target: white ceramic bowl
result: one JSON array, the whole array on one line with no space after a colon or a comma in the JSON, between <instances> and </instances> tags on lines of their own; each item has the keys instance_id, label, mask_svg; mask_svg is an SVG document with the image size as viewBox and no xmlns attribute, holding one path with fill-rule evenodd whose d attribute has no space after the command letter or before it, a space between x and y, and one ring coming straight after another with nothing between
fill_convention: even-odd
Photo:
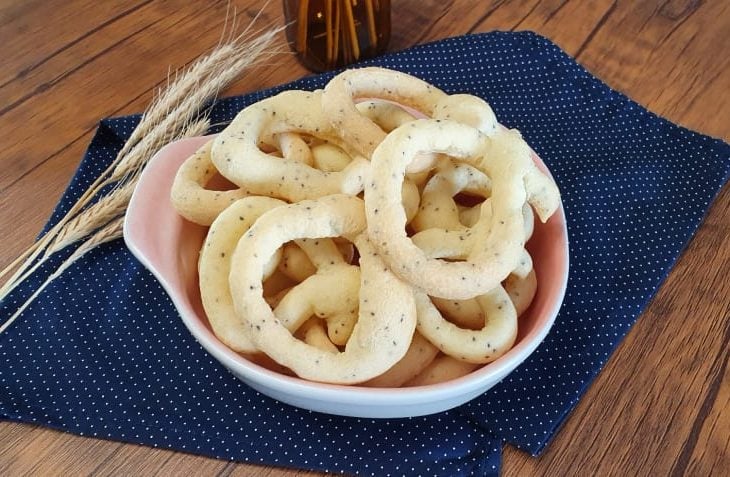
<instances>
[{"instance_id":1,"label":"white ceramic bowl","mask_svg":"<svg viewBox=\"0 0 730 477\"><path fill-rule=\"evenodd\" d=\"M202 308L197 281L197 265L198 253L207 229L184 221L170 205L169 195L174 176L181 163L209 138L199 137L175 142L159 151L145 169L130 203L124 226L125 241L131 251L156 277L169 295L187 328L202 346L236 376L253 388L270 397L301 408L332 414L357 417L380 418L410 417L440 412L460 405L484 393L520 365L535 349L545 337L554 321L564 297L568 274L568 239L564 213L562 206L546 224L537 223L528 247L532 255L539 285L533 304L520 319L516 345L502 357L464 377L441 384L406 388L374 388L316 383L280 374L253 363L221 343L212 332ZM545 171L545 165L535 156L536 163Z\"/></svg>"}]
</instances>

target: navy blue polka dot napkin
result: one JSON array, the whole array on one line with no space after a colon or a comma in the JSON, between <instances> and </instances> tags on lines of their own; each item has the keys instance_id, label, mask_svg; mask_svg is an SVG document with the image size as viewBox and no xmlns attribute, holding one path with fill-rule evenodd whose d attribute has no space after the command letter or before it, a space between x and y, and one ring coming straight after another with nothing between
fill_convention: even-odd
<instances>
[{"instance_id":1,"label":"navy blue polka dot napkin","mask_svg":"<svg viewBox=\"0 0 730 477\"><path fill-rule=\"evenodd\" d=\"M377 420L337 417L300 410L260 395L231 376L190 337L160 286L118 240L93 251L56 280L0 339L0 417L39 424L81 434L150 445L240 461L366 475L486 475L499 473L502 443L509 442L536 455L544 447L641 312L700 223L707 208L730 174L730 145L687 130L658 117L598 81L552 43L532 33L490 33L449 39L381 57L368 62L412 73L452 93L469 92L489 101L503 124L519 129L552 171L562 191L571 242L571 270L565 303L550 334L530 359L496 387L463 407L437 415L409 419ZM58 217L114 156L139 120L137 116L103 120L51 223ZM321 88L332 75L321 75L267 91L219 101L212 109L212 123L228 122L242 107L285 88ZM0 317L8 316L64 257L59 256L0 305Z\"/></svg>"}]
</instances>

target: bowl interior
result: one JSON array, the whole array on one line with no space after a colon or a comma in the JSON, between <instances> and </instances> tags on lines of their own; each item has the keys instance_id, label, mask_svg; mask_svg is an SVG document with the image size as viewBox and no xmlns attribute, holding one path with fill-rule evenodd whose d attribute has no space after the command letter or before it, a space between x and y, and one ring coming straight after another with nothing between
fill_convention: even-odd
<instances>
[{"instance_id":1,"label":"bowl interior","mask_svg":"<svg viewBox=\"0 0 730 477\"><path fill-rule=\"evenodd\" d=\"M212 332L202 307L197 280L197 264L199 252L207 229L182 219L170 204L169 195L175 173L184 160L211 137L207 136L182 140L164 147L148 165L139 182L129 206L125 222L124 235L128 247L141 262L155 275L171 298L185 324L197 340L218 359L233 371L237 366L269 382L294 384L301 389L329 389L344 393L358 392L362 396L381 396L385 393L397 393L401 397L408 394L425 396L424 392L439 392L490 377L500 379L520 363L533 351L546 335L556 316L564 295L568 272L568 244L564 213L562 206L546 224L537 221L528 249L532 256L538 280L538 289L532 304L520 319L518 336L515 346L499 359L477 370L469 375L447 383L409 388L385 389L315 383L279 374L257 365L226 347ZM535 154L534 159L543 170L548 170Z\"/></svg>"}]
</instances>

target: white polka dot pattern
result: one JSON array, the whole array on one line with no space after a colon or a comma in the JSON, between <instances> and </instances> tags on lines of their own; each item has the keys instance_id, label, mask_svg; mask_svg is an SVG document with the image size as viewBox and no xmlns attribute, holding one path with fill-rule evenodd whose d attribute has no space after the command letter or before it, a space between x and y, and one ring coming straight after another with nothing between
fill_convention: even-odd
<instances>
[{"instance_id":1,"label":"white polka dot pattern","mask_svg":"<svg viewBox=\"0 0 730 477\"><path fill-rule=\"evenodd\" d=\"M95 250L55 282L0 339L0 414L3 418L42 424L80 434L117 439L236 460L364 475L491 475L499 472L502 441L507 441L534 453L541 451L663 280L730 172L730 146L681 128L653 115L595 79L549 41L531 33L492 33L448 39L379 58L368 62L412 73L452 93L469 92L490 101L502 123L519 129L551 169L562 190L571 240L571 273L565 304L547 340L525 364L487 394L458 409L430 417L381 421L330 416L295 409L262 396L228 374L190 337L159 285L118 241ZM135 116L102 121L86 155L51 221L55 220L111 160L139 119ZM285 87L219 101L212 109L213 124L230 120L241 108ZM59 257L0 305L2 317L12 311L63 257ZM304 79L287 86L308 89L323 86L332 74Z\"/></svg>"}]
</instances>

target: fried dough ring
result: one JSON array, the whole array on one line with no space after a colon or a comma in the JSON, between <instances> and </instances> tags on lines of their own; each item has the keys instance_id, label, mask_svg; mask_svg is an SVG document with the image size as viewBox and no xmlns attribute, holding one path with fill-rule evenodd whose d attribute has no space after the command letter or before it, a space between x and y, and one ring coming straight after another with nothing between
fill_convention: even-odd
<instances>
[{"instance_id":1,"label":"fried dough ring","mask_svg":"<svg viewBox=\"0 0 730 477\"><path fill-rule=\"evenodd\" d=\"M440 312L448 316L449 321L461 328L477 330L484 326L484 312L476 299L458 300L448 300L435 297L430 297L433 303ZM536 293L537 287L536 273L532 269L524 278L513 273L503 282L503 286L515 307L518 319L529 307Z\"/></svg>"},{"instance_id":2,"label":"fried dough ring","mask_svg":"<svg viewBox=\"0 0 730 477\"><path fill-rule=\"evenodd\" d=\"M249 231L240 239L232 260L230 284L237 315L245 325L248 337L258 348L280 364L289 368L302 378L322 382L349 384L365 381L383 373L401 359L408 349L415 327L416 317L415 306L411 287L402 282L387 269L362 232L367 227L361 199L345 195L335 195L281 207L260 217ZM294 338L277 318L262 296L261 277L266 263L281 245L292 240L303 238L338 237L338 235L353 240L360 253L361 272L358 321L343 351L335 354L315 348Z\"/></svg>"},{"instance_id":3,"label":"fried dough ring","mask_svg":"<svg viewBox=\"0 0 730 477\"><path fill-rule=\"evenodd\" d=\"M418 313L418 331L442 352L456 359L477 364L489 363L500 357L512 347L517 335L517 317L516 310L509 296L500 284L492 290L475 298L484 312L484 326L478 330L464 329L444 319L427 295L421 292L416 292L415 296Z\"/></svg>"},{"instance_id":4,"label":"fried dough ring","mask_svg":"<svg viewBox=\"0 0 730 477\"><path fill-rule=\"evenodd\" d=\"M401 126L396 122L406 117L401 113L388 113L387 106L375 106L369 111L370 105L358 108L355 103L355 98L372 98L388 100L416 110L428 117L451 119L476 128L488 135L494 134L498 127L496 117L488 103L473 95L459 94L449 95L432 85L416 77L400 72L378 67L367 67L346 70L332 78L324 89L322 107L332 123L346 141L354 145L360 153L369 158L388 132L395 128L387 126ZM408 172L417 172L422 169L416 168Z\"/></svg>"},{"instance_id":5,"label":"fried dough ring","mask_svg":"<svg viewBox=\"0 0 730 477\"><path fill-rule=\"evenodd\" d=\"M302 324L298 331L302 336L303 341L308 344L328 352L335 353L339 352L339 349L329 338L323 321L316 318L311 318Z\"/></svg>"},{"instance_id":6,"label":"fried dough ring","mask_svg":"<svg viewBox=\"0 0 730 477\"><path fill-rule=\"evenodd\" d=\"M409 348L403 358L384 373L362 384L371 387L399 387L414 378L424 370L434 360L440 351L434 346L418 332L415 332Z\"/></svg>"},{"instance_id":7,"label":"fried dough ring","mask_svg":"<svg viewBox=\"0 0 730 477\"><path fill-rule=\"evenodd\" d=\"M464 299L487 293L496 287L515 269L523 255L524 239L524 218L521 210L527 198L525 179L533 166L529 147L515 132L507 131L487 137L474 128L448 120L417 120L396 129L379 145L372 159L372 177L365 189L365 205L370 239L391 268L398 276L433 296L452 299ZM469 163L488 175L492 181L491 218L486 235L463 262L448 262L429 258L405 233L406 218L402 206L392 197L401 197L402 180L408 164L418 152L444 153L461 161Z\"/></svg>"},{"instance_id":8,"label":"fried dough ring","mask_svg":"<svg viewBox=\"0 0 730 477\"><path fill-rule=\"evenodd\" d=\"M298 283L303 281L315 273L318 267L313 263L323 263L333 265L337 263L350 263L354 257L354 246L348 242L336 243L329 239L319 239L314 241L300 240L284 245L281 259L279 263L279 270L292 280Z\"/></svg>"},{"instance_id":9,"label":"fried dough ring","mask_svg":"<svg viewBox=\"0 0 730 477\"><path fill-rule=\"evenodd\" d=\"M478 221L481 214L481 204L478 204L472 207L467 207L459 209L459 221L468 228L473 227ZM529 241L534 231L534 212L528 203L523 206L523 214L525 222L525 240Z\"/></svg>"},{"instance_id":10,"label":"fried dough ring","mask_svg":"<svg viewBox=\"0 0 730 477\"><path fill-rule=\"evenodd\" d=\"M276 135L280 150L283 157L309 166L313 166L313 157L312 152L307 143L298 133L284 132Z\"/></svg>"},{"instance_id":11,"label":"fried dough ring","mask_svg":"<svg viewBox=\"0 0 730 477\"><path fill-rule=\"evenodd\" d=\"M326 143L312 148L312 154L314 159L314 163L317 168L324 171L333 172L339 171L345 168L352 160L350 156L340 148L332 144ZM420 178L415 176L406 179L403 186L402 197L408 224L415 217L418 212L420 201L420 194L416 182ZM404 112L412 121L414 117ZM395 109L400 109L393 105L387 105Z\"/></svg>"},{"instance_id":12,"label":"fried dough ring","mask_svg":"<svg viewBox=\"0 0 730 477\"><path fill-rule=\"evenodd\" d=\"M443 163L438 172L431 177L424 188L418 213L411 223L413 229L417 232L431 228L438 228L450 230L464 230L468 228L461 223L456 202L453 197L459 193L465 191L487 199L491 193L491 181L486 175L477 169L467 164L448 161Z\"/></svg>"},{"instance_id":13,"label":"fried dough ring","mask_svg":"<svg viewBox=\"0 0 730 477\"><path fill-rule=\"evenodd\" d=\"M233 190L221 191L209 190L204 187L218 172L211 159L210 153L212 144L212 139L198 149L194 154L184 161L178 170L174 179L171 190L171 202L178 213L189 221L206 226L211 224L218 214L235 201L248 195L246 191L241 188Z\"/></svg>"},{"instance_id":14,"label":"fried dough ring","mask_svg":"<svg viewBox=\"0 0 730 477\"><path fill-rule=\"evenodd\" d=\"M414 234L411 238L412 242L424 252L428 258L444 258L458 260L466 260L475 248L479 247L481 241L489 232L492 219L491 199L488 199L480 205L480 217L476 224L468 228L456 223L459 219L453 214L452 220L456 229L448 229L433 227ZM532 269L532 258L524 248L520 253L518 261L511 273L524 278ZM529 239L533 229L533 216L529 204L524 204L522 209L524 218L525 242Z\"/></svg>"},{"instance_id":15,"label":"fried dough ring","mask_svg":"<svg viewBox=\"0 0 730 477\"><path fill-rule=\"evenodd\" d=\"M500 127L496 117L493 111L487 102L477 96L466 94L454 94L441 99L434 109L433 117L439 119L453 120L475 128L487 136L491 136L495 134L499 131Z\"/></svg>"},{"instance_id":16,"label":"fried dough ring","mask_svg":"<svg viewBox=\"0 0 730 477\"><path fill-rule=\"evenodd\" d=\"M199 274L199 284L202 303L209 322L216 336L233 350L244 353L257 352L256 348L246 336L243 324L236 316L233 305L233 300L228 284L228 279L231 268L231 258L239 238L249 229L256 219L267 211L286 204L280 200L264 197L246 197L235 202L218 215L211 226L201 250L198 266ZM265 277L273 273L272 264L275 268L281 251L276 251L261 273Z\"/></svg>"},{"instance_id":17,"label":"fried dough ring","mask_svg":"<svg viewBox=\"0 0 730 477\"><path fill-rule=\"evenodd\" d=\"M377 67L367 67L365 68L345 70L330 80L326 86L322 95L322 108L334 127L338 130L345 141L353 145L365 157L370 158L375 150L387 134L372 120L359 112L354 102L354 98L373 98L390 100L415 109L430 117L439 100L448 96L444 92L422 80L404 73Z\"/></svg>"},{"instance_id":18,"label":"fried dough ring","mask_svg":"<svg viewBox=\"0 0 730 477\"><path fill-rule=\"evenodd\" d=\"M522 315L529 307L533 300L537 289L537 279L535 271L531 270L526 276L522 277L515 274L510 274L503 284L505 290L509 296L514 306L518 317Z\"/></svg>"},{"instance_id":19,"label":"fried dough ring","mask_svg":"<svg viewBox=\"0 0 730 477\"><path fill-rule=\"evenodd\" d=\"M298 328L295 330L290 330L298 337L309 344L325 351L334 352L339 352L338 348L329 338L325 327L326 325L324 321L316 317L312 317L300 324L297 323ZM279 304L289 292L292 288L283 289L272 297L264 293L264 297L271 308L276 308Z\"/></svg>"},{"instance_id":20,"label":"fried dough ring","mask_svg":"<svg viewBox=\"0 0 730 477\"><path fill-rule=\"evenodd\" d=\"M403 124L417 119L416 117L399 106L390 102L381 100L369 100L356 103L355 106L359 113L366 117L386 133L390 132Z\"/></svg>"},{"instance_id":21,"label":"fried dough ring","mask_svg":"<svg viewBox=\"0 0 730 477\"><path fill-rule=\"evenodd\" d=\"M316 168L325 172L338 172L344 170L352 161L352 157L336 145L329 143L324 143L312 147L311 151L313 158L313 163Z\"/></svg>"},{"instance_id":22,"label":"fried dough ring","mask_svg":"<svg viewBox=\"0 0 730 477\"><path fill-rule=\"evenodd\" d=\"M422 372L404 384L407 387L436 384L452 380L467 375L476 369L481 365L458 360L446 355L442 355L436 357Z\"/></svg>"},{"instance_id":23,"label":"fried dough ring","mask_svg":"<svg viewBox=\"0 0 730 477\"><path fill-rule=\"evenodd\" d=\"M294 159L276 157L265 153L259 148L259 143L272 143L274 135L289 132L304 133L333 143L341 147L346 147L337 135L322 112L321 103L321 92L287 91L249 106L239 113L230 125L215 138L211 151L212 161L224 177L255 195L266 195L294 202L334 194L356 195L360 193L369 170L368 160L356 156L346 168L338 172L324 172Z\"/></svg>"},{"instance_id":24,"label":"fried dough ring","mask_svg":"<svg viewBox=\"0 0 730 477\"><path fill-rule=\"evenodd\" d=\"M358 267L343 262L318 269L317 272L292 288L282 299L274 310L274 314L290 332L294 332L308 319L312 316L325 319L327 324L327 334L331 342L337 345L345 345L350 336L358 318L358 296L360 285L360 271Z\"/></svg>"},{"instance_id":25,"label":"fried dough ring","mask_svg":"<svg viewBox=\"0 0 730 477\"><path fill-rule=\"evenodd\" d=\"M432 302L440 312L448 317L450 322L454 323L461 328L474 329L478 329L482 327L484 323L483 312L477 301L473 298L464 300L449 300L436 297L431 297Z\"/></svg>"}]
</instances>

